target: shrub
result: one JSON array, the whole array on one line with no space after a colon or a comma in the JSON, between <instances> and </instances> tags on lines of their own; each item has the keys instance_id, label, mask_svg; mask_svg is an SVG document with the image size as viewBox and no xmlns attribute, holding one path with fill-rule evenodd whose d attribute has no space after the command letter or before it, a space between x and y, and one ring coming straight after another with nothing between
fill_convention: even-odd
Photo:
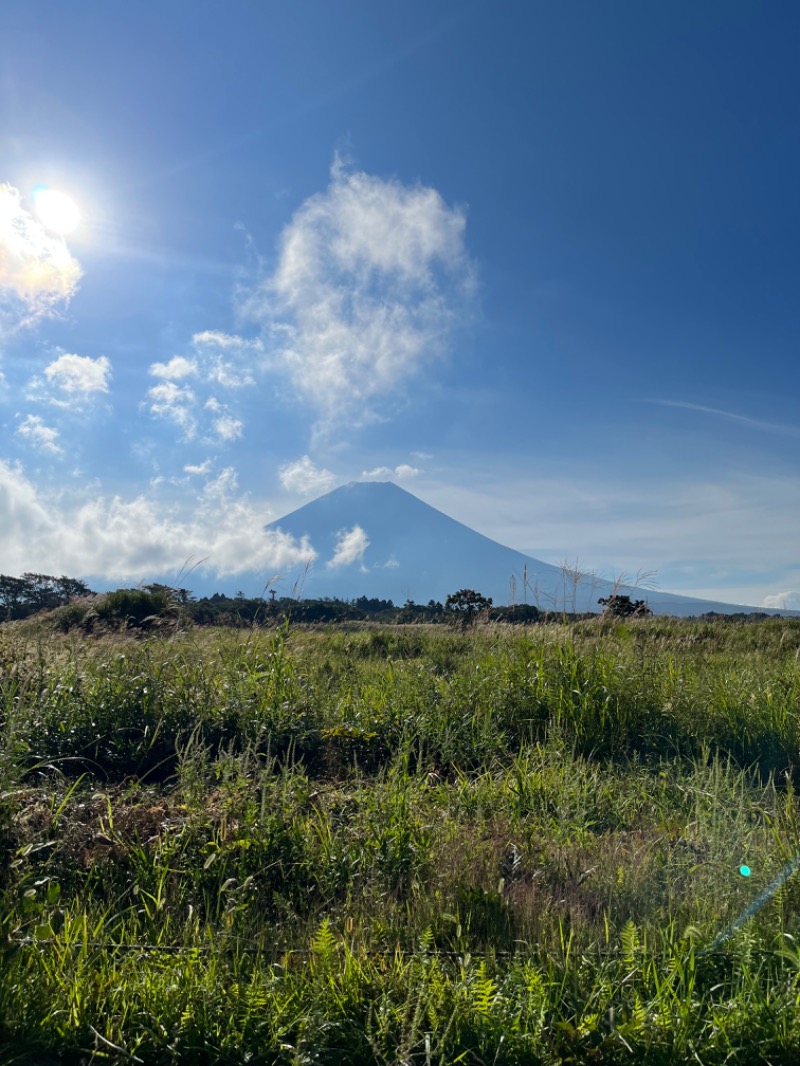
<instances>
[{"instance_id":1,"label":"shrub","mask_svg":"<svg viewBox=\"0 0 800 1066\"><path fill-rule=\"evenodd\" d=\"M95 608L96 615L103 621L122 628L146 628L169 614L177 606L169 589L165 587L156 587L149 589L136 589L120 588L102 598Z\"/></svg>"}]
</instances>

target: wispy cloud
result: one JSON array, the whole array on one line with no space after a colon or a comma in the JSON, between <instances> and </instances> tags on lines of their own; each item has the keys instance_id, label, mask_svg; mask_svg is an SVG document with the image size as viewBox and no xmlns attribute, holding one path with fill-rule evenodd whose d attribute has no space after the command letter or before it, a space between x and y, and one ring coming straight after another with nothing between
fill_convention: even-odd
<instances>
[{"instance_id":1,"label":"wispy cloud","mask_svg":"<svg viewBox=\"0 0 800 1066\"><path fill-rule=\"evenodd\" d=\"M338 534L333 556L326 565L330 568L337 568L350 565L363 559L364 554L370 543L366 533L358 524L351 529L342 531Z\"/></svg>"},{"instance_id":2,"label":"wispy cloud","mask_svg":"<svg viewBox=\"0 0 800 1066\"><path fill-rule=\"evenodd\" d=\"M281 531L264 530L269 517L264 506L239 490L236 474L230 467L206 483L199 494L187 487L185 499L178 501L172 486L170 498L159 498L156 489L129 499L98 494L78 500L37 488L20 468L0 460L0 512L5 516L0 528L0 556L8 573L32 570L104 577L109 580L139 580L178 573L190 557L201 559L222 577L256 571L268 578L314 561L317 555L307 537L299 540Z\"/></svg>"},{"instance_id":3,"label":"wispy cloud","mask_svg":"<svg viewBox=\"0 0 800 1066\"><path fill-rule=\"evenodd\" d=\"M211 424L210 431L215 438L222 441L231 442L239 439L243 436L244 428L244 423L228 413L228 406L212 395L203 405L203 409L213 413L214 417Z\"/></svg>"},{"instance_id":4,"label":"wispy cloud","mask_svg":"<svg viewBox=\"0 0 800 1066\"><path fill-rule=\"evenodd\" d=\"M224 394L255 384L254 370L263 359L261 342L217 331L205 331L194 335L191 342L192 358L178 354L166 362L153 362L149 368L149 374L161 382L147 390L146 399L152 416L171 420L181 431L185 439L190 440L202 432L218 440L232 442L243 437L244 422L229 410L229 405L210 393L211 388ZM191 388L185 381L192 378Z\"/></svg>"},{"instance_id":5,"label":"wispy cloud","mask_svg":"<svg viewBox=\"0 0 800 1066\"><path fill-rule=\"evenodd\" d=\"M150 412L153 416L171 421L181 430L184 437L190 440L197 434L197 419L195 413L198 401L195 392L187 386L180 386L171 381L165 381L150 388L146 394Z\"/></svg>"},{"instance_id":6,"label":"wispy cloud","mask_svg":"<svg viewBox=\"0 0 800 1066\"><path fill-rule=\"evenodd\" d=\"M213 430L220 439L227 441L233 441L241 438L243 434L243 422L228 415L223 415L213 421Z\"/></svg>"},{"instance_id":7,"label":"wispy cloud","mask_svg":"<svg viewBox=\"0 0 800 1066\"><path fill-rule=\"evenodd\" d=\"M279 478L283 488L290 492L302 495L314 495L328 491L333 485L336 479L334 474L330 471L316 466L308 455L304 455L300 459L283 465L279 470Z\"/></svg>"},{"instance_id":8,"label":"wispy cloud","mask_svg":"<svg viewBox=\"0 0 800 1066\"><path fill-rule=\"evenodd\" d=\"M248 339L218 331L204 331L193 335L192 344L196 357L195 361L206 380L226 389L238 389L255 384L254 369L263 362L263 346L259 339Z\"/></svg>"},{"instance_id":9,"label":"wispy cloud","mask_svg":"<svg viewBox=\"0 0 800 1066\"><path fill-rule=\"evenodd\" d=\"M474 287L474 272L464 246L465 212L447 205L436 190L349 170L336 160L328 190L305 201L283 232L276 271L244 302L244 313L263 326L273 365L286 373L300 396L328 422L369 418L378 399L395 393L399 386L443 351Z\"/></svg>"},{"instance_id":10,"label":"wispy cloud","mask_svg":"<svg viewBox=\"0 0 800 1066\"><path fill-rule=\"evenodd\" d=\"M48 232L23 205L19 190L8 184L0 184L0 325L13 330L52 312L61 304L68 302L77 289L82 273L79 262L72 255L63 239Z\"/></svg>"},{"instance_id":11,"label":"wispy cloud","mask_svg":"<svg viewBox=\"0 0 800 1066\"><path fill-rule=\"evenodd\" d=\"M58 444L59 434L58 430L45 424L39 416L28 414L18 427L16 431L17 435L29 442L40 451L55 455L63 455L63 448Z\"/></svg>"},{"instance_id":12,"label":"wispy cloud","mask_svg":"<svg viewBox=\"0 0 800 1066\"><path fill-rule=\"evenodd\" d=\"M796 437L800 436L800 427L757 419L751 417L709 406L689 402L658 399L651 399L644 402L664 407L676 408L719 417L750 428L780 435Z\"/></svg>"}]
</instances>

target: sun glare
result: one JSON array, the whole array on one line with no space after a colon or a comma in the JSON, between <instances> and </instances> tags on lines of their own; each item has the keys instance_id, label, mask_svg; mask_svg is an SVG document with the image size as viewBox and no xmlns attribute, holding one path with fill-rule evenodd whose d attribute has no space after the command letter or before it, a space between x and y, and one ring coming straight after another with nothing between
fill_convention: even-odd
<instances>
[{"instance_id":1,"label":"sun glare","mask_svg":"<svg viewBox=\"0 0 800 1066\"><path fill-rule=\"evenodd\" d=\"M73 200L65 194L56 190L45 187L37 187L32 195L35 212L40 222L48 229L60 235L64 235L73 232L80 222L80 214L77 206Z\"/></svg>"}]
</instances>

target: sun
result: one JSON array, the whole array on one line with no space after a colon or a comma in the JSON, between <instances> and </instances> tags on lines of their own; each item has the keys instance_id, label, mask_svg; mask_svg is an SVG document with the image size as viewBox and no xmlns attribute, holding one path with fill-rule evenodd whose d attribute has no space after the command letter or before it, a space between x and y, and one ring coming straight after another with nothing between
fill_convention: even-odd
<instances>
[{"instance_id":1,"label":"sun","mask_svg":"<svg viewBox=\"0 0 800 1066\"><path fill-rule=\"evenodd\" d=\"M79 224L81 219L78 207L70 197L63 193L45 186L40 186L33 190L32 196L35 213L44 227L59 235L65 235L74 231Z\"/></svg>"}]
</instances>

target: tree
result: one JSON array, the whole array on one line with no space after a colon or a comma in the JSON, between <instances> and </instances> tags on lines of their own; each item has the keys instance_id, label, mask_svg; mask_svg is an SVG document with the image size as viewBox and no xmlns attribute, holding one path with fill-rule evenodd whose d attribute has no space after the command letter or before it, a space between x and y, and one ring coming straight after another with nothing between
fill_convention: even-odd
<instances>
[{"instance_id":1,"label":"tree","mask_svg":"<svg viewBox=\"0 0 800 1066\"><path fill-rule=\"evenodd\" d=\"M61 577L53 579L53 584L57 594L63 603L67 603L73 599L90 596L94 594L85 582L62 575Z\"/></svg>"},{"instance_id":2,"label":"tree","mask_svg":"<svg viewBox=\"0 0 800 1066\"><path fill-rule=\"evenodd\" d=\"M7 620L23 618L40 611L49 610L67 604L74 598L92 595L91 589L82 581L64 576L58 577L42 574L28 572L17 578L7 575L0 575L0 618Z\"/></svg>"},{"instance_id":3,"label":"tree","mask_svg":"<svg viewBox=\"0 0 800 1066\"><path fill-rule=\"evenodd\" d=\"M28 581L8 575L0 575L0 611L5 619L9 620L18 616L18 612L24 600L28 587Z\"/></svg>"},{"instance_id":4,"label":"tree","mask_svg":"<svg viewBox=\"0 0 800 1066\"><path fill-rule=\"evenodd\" d=\"M458 620L465 629L473 624L478 613L489 609L492 605L492 599L485 597L477 591L470 589L461 589L447 597L445 604L445 611L451 613L454 620Z\"/></svg>"},{"instance_id":5,"label":"tree","mask_svg":"<svg viewBox=\"0 0 800 1066\"><path fill-rule=\"evenodd\" d=\"M615 594L598 600L599 604L604 605L605 609L604 614L613 617L646 617L653 614L644 600L632 601L629 595Z\"/></svg>"}]
</instances>

